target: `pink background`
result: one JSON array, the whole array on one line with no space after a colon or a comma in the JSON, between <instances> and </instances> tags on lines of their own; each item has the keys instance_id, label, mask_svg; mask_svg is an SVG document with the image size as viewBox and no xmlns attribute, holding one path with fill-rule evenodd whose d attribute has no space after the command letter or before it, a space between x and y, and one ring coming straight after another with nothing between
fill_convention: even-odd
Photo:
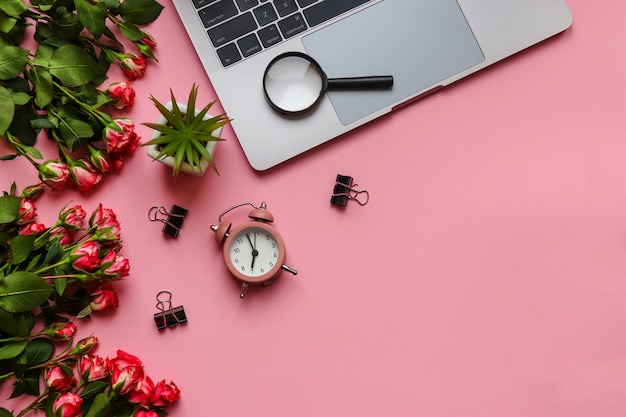
<instances>
[{"instance_id":1,"label":"pink background","mask_svg":"<svg viewBox=\"0 0 626 417\"><path fill-rule=\"evenodd\" d=\"M402 110L269 171L259 174L249 167L229 126L215 156L221 175L172 179L168 168L150 161L143 148L127 161L122 173L108 178L100 187L85 196L71 190L48 194L38 201L40 219L51 224L60 208L70 200L92 211L99 202L115 210L121 222L125 256L131 260L131 277L117 285L121 307L111 315L79 323L81 335L95 334L101 342L98 354L114 356L118 347L141 358L153 379L173 379L182 391L182 400L171 409L171 415L306 417L334 416L525 417L614 417L626 415L626 25L626 1L568 0L575 22L567 32ZM287 264L300 272L296 277L284 273L277 284L264 290L251 290L242 302L237 284L230 278L209 228L223 209L241 201L266 202L288 247ZM158 61L135 86L138 98L129 116L138 123L156 120L157 112L148 99L151 94L165 101L170 87L183 98L194 81L199 83L201 101L215 100L215 94L198 61L169 0L162 0L166 10L149 31L158 39ZM175 305L184 305L190 323L158 333L153 321L157 291L172 290ZM351 175L372 197L364 208L353 202L343 210L328 204L336 174ZM148 222L147 211L152 205L186 207L190 211L178 240L164 238L160 223ZM0 163L0 185L5 191L15 179L20 189L36 181L35 172L23 159ZM245 208L228 216L236 224L246 218ZM152 131L139 125L139 134L146 140ZM5 387L0 402L11 407Z\"/></svg>"}]
</instances>

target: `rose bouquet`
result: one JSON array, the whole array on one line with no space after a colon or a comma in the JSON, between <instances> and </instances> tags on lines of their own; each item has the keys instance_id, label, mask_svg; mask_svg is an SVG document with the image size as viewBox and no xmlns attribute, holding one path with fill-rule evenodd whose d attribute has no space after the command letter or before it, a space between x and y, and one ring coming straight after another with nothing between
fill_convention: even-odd
<instances>
[{"instance_id":1,"label":"rose bouquet","mask_svg":"<svg viewBox=\"0 0 626 417\"><path fill-rule=\"evenodd\" d=\"M132 120L124 117L112 117L107 110L122 109L133 104L135 94L128 81L114 83L104 90L99 87L106 81L111 64L118 66L128 79L135 80L144 74L148 59L156 59L152 50L157 45L153 37L140 27L156 20L163 7L154 0L1 0L0 5L0 119L0 139L7 143L12 153L0 157L6 160L22 156L35 167L41 180L56 191L66 184L73 184L81 192L88 191L101 181L106 173L121 169L125 157L135 151L139 140ZM56 145L59 154L46 159L35 145L41 130ZM134 48L136 52L129 52L124 45Z\"/></svg>"},{"instance_id":2,"label":"rose bouquet","mask_svg":"<svg viewBox=\"0 0 626 417\"><path fill-rule=\"evenodd\" d=\"M79 318L117 308L118 298L113 286L114 282L129 276L130 262L121 255L121 228L114 212L99 205L89 216L79 204L61 208L56 222L50 228L37 221L35 198L45 189L42 184L26 188L19 196L14 186L0 197L0 382L13 381L12 397L27 395L37 396L33 403L17 415L21 417L32 410L45 409L48 415L70 417L82 415L93 416L153 416L164 414L163 408L178 398L179 392L174 384L162 382L155 384L145 375L140 360L120 351L116 359L105 359L88 355L98 341L93 336L72 344L76 326L69 318ZM14 416L8 410L0 408L0 417ZM41 392L41 381L45 382L45 389Z\"/></svg>"}]
</instances>

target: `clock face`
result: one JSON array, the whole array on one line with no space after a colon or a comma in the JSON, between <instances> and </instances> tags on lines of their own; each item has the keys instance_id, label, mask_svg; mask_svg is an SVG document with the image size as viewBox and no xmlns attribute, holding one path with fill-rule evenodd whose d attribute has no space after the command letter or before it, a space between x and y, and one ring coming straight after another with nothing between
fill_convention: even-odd
<instances>
[{"instance_id":1,"label":"clock face","mask_svg":"<svg viewBox=\"0 0 626 417\"><path fill-rule=\"evenodd\" d=\"M270 280L278 274L281 270L285 255L283 241L273 228L262 223L238 227L230 233L229 240L224 248L226 261L229 269L233 275L243 281L253 283L260 283Z\"/></svg>"}]
</instances>

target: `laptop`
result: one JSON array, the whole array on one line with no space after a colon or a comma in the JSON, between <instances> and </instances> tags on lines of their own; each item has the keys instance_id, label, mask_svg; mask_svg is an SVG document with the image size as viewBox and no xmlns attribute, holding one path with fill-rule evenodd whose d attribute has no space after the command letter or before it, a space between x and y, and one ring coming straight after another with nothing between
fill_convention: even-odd
<instances>
[{"instance_id":1,"label":"laptop","mask_svg":"<svg viewBox=\"0 0 626 417\"><path fill-rule=\"evenodd\" d=\"M257 171L266 170L427 95L567 29L571 25L572 16L564 0L172 0L225 111L232 120L231 125L250 165ZM293 51L302 52L314 58L330 78L381 75L393 75L394 87L374 90L327 91L313 112L299 117L281 115L267 103L263 89L263 76L268 63L278 55Z\"/></svg>"}]
</instances>

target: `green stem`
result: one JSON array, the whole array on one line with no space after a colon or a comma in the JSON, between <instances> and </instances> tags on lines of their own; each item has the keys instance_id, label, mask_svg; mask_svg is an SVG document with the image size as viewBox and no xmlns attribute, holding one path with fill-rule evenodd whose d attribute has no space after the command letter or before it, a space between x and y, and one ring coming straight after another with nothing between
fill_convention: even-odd
<instances>
[{"instance_id":1,"label":"green stem","mask_svg":"<svg viewBox=\"0 0 626 417\"><path fill-rule=\"evenodd\" d=\"M41 401L42 400L46 397L47 397L49 393L49 389L46 389L43 393L38 396L35 400L20 412L17 416L18 417L22 417L29 413L29 412L37 406L38 406Z\"/></svg>"},{"instance_id":2,"label":"green stem","mask_svg":"<svg viewBox=\"0 0 626 417\"><path fill-rule=\"evenodd\" d=\"M72 92L57 82L53 80L53 85L61 92L81 107L88 113L98 120L104 127L111 122L111 118L106 114L102 112L95 110L90 106L77 99Z\"/></svg>"}]
</instances>

